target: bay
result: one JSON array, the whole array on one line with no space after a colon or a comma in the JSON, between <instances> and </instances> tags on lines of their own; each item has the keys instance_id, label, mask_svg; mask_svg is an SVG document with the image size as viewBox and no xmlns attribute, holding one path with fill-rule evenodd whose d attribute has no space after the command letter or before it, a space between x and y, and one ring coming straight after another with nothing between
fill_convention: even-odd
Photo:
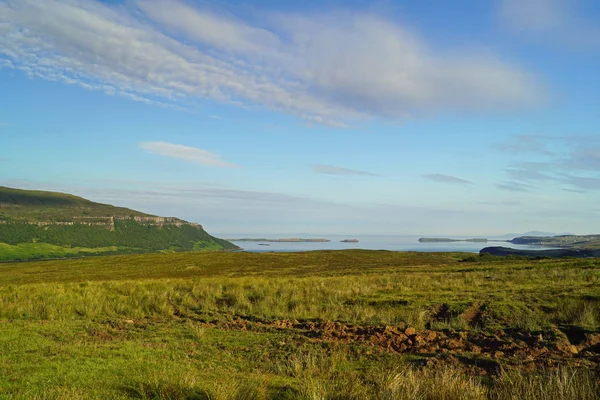
<instances>
[{"instance_id":1,"label":"bay","mask_svg":"<svg viewBox=\"0 0 600 400\"><path fill-rule=\"evenodd\" d=\"M482 248L492 246L501 246L517 249L542 250L546 247L531 245L517 245L503 241L473 242L430 242L422 243L418 241L419 236L399 236L377 235L351 236L334 236L312 235L301 237L309 238L327 239L331 242L274 242L232 241L236 245L249 252L292 252L322 250L335 250L354 249L427 252L463 252L478 253ZM359 243L342 243L346 239L358 239ZM278 239L276 236L269 239ZM506 240L505 237L497 240Z\"/></svg>"}]
</instances>

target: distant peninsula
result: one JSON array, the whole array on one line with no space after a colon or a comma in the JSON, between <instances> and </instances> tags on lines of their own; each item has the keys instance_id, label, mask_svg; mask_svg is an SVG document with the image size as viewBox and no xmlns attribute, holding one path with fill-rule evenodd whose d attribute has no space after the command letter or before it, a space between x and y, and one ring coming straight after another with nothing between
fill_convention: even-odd
<instances>
[{"instance_id":1,"label":"distant peninsula","mask_svg":"<svg viewBox=\"0 0 600 400\"><path fill-rule=\"evenodd\" d=\"M342 243L357 243L360 241L357 239L345 239L340 241Z\"/></svg>"},{"instance_id":2,"label":"distant peninsula","mask_svg":"<svg viewBox=\"0 0 600 400\"><path fill-rule=\"evenodd\" d=\"M593 234L591 235L560 235L548 237L544 236L525 236L517 237L509 241L510 243L524 245L537 245L547 247L567 248L584 249L600 249L600 234Z\"/></svg>"},{"instance_id":3,"label":"distant peninsula","mask_svg":"<svg viewBox=\"0 0 600 400\"><path fill-rule=\"evenodd\" d=\"M328 239L314 238L286 238L278 239L256 238L239 238L237 239L228 239L228 241L233 242L264 242L287 243L303 243L307 242L311 243L316 242L318 243L323 242L328 242L332 241Z\"/></svg>"},{"instance_id":4,"label":"distant peninsula","mask_svg":"<svg viewBox=\"0 0 600 400\"><path fill-rule=\"evenodd\" d=\"M506 248L507 247L487 247L481 250L479 254L490 254L496 256L515 256L538 257L549 257L553 258L562 257L575 257L579 258L596 257L600 257L600 234L592 235L560 235L548 237L544 236L521 236L508 241L513 244L546 247L551 249L530 250Z\"/></svg>"}]
</instances>

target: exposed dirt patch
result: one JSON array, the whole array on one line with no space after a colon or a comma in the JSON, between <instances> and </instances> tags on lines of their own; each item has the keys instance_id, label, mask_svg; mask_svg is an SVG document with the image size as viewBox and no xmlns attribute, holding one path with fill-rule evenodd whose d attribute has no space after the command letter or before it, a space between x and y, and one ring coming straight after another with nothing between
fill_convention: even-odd
<instances>
[{"instance_id":1,"label":"exposed dirt patch","mask_svg":"<svg viewBox=\"0 0 600 400\"><path fill-rule=\"evenodd\" d=\"M449 305L444 303L440 305L440 306L433 310L433 318L435 321L444 322L448 322L450 319L455 318L460 314L459 312L451 310L449 306Z\"/></svg>"},{"instance_id":2,"label":"exposed dirt patch","mask_svg":"<svg viewBox=\"0 0 600 400\"><path fill-rule=\"evenodd\" d=\"M487 307L485 304L481 305L475 304L465 310L462 315L466 322L472 327L483 326L484 322L486 318L486 313Z\"/></svg>"},{"instance_id":3,"label":"exposed dirt patch","mask_svg":"<svg viewBox=\"0 0 600 400\"><path fill-rule=\"evenodd\" d=\"M552 367L562 365L583 366L593 368L600 365L600 334L587 334L576 344L572 343L567 335L557 328L538 333L522 332L505 332L500 330L492 334L475 331L458 331L447 329L441 331L425 330L419 331L411 327L387 326L362 326L329 321L325 322L289 320L263 321L254 319L252 321L237 317L229 322L215 322L210 324L223 329L248 330L284 330L318 341L366 344L397 353L420 353L429 364L449 360L459 361L464 365L471 365L479 369L481 373L494 373L498 371L500 363ZM477 322L484 310L477 306L473 311L472 320Z\"/></svg>"}]
</instances>

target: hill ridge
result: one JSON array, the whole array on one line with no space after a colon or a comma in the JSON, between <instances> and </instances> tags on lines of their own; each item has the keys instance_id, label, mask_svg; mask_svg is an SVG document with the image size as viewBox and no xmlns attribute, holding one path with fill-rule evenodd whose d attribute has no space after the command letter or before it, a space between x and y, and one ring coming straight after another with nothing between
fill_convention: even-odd
<instances>
[{"instance_id":1,"label":"hill ridge","mask_svg":"<svg viewBox=\"0 0 600 400\"><path fill-rule=\"evenodd\" d=\"M31 191L0 186L0 260L13 259L30 259L32 254L37 258L46 258L46 254L39 249L49 249L55 254L67 253L74 256L82 252L86 254L112 254L172 251L228 250L239 249L235 245L225 240L214 237L207 233L201 224L190 222L174 217L165 217L148 214L127 208L94 202L84 198L59 192Z\"/></svg>"}]
</instances>

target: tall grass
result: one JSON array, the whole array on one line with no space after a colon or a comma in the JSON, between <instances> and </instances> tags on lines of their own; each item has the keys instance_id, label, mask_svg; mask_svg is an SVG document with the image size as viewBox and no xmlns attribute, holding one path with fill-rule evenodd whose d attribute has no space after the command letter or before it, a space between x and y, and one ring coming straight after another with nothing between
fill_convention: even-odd
<instances>
[{"instance_id":1,"label":"tall grass","mask_svg":"<svg viewBox=\"0 0 600 400\"><path fill-rule=\"evenodd\" d=\"M0 318L56 320L123 318L127 319L160 318L211 313L252 316L267 319L309 319L332 320L358 324L395 325L404 323L422 329L427 325L436 328L452 327L466 329L471 327L495 329L510 327L534 331L557 323L576 325L592 330L600 329L600 301L587 298L581 288L575 289L569 287L570 281L533 283L537 274L499 283L485 278L482 273L473 272L466 276L455 274L440 275L432 274L389 274L364 276L306 277L266 278L262 277L242 278L213 277L209 278L118 281L13 285L0 287ZM485 317L476 326L465 320L464 313L468 308L478 304L486 307ZM437 318L436 311L441 304L450 304L454 314L447 320Z\"/></svg>"},{"instance_id":2,"label":"tall grass","mask_svg":"<svg viewBox=\"0 0 600 400\"><path fill-rule=\"evenodd\" d=\"M54 399L75 398L210 399L306 399L425 400L480 399L501 400L532 399L585 400L599 398L598 376L583 369L536 370L525 374L521 368L502 370L498 376L476 377L458 365L442 364L418 368L408 358L355 344L316 343L287 331L225 331L203 321L230 322L237 317L253 320L312 319L366 325L408 325L418 328L491 330L515 328L532 332L558 324L575 326L582 332L600 332L600 267L596 260L560 260L459 263L454 256L391 254L387 252L326 252L317 254L265 255L228 254L124 257L0 266L0 397ZM102 385L96 385L96 373L103 377ZM76 387L80 381L89 387Z\"/></svg>"}]
</instances>

